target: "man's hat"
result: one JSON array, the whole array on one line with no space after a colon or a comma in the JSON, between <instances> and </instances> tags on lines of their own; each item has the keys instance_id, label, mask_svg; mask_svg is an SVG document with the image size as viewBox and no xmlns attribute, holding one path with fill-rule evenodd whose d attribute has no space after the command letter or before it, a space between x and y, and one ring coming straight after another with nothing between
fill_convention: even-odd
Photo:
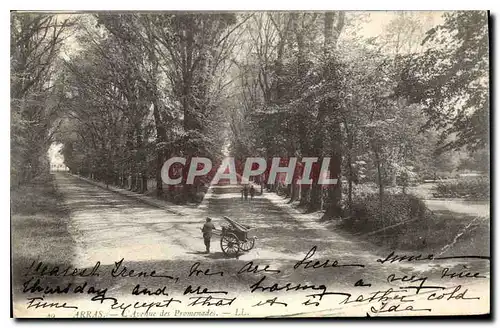
<instances>
[{"instance_id":1,"label":"man's hat","mask_svg":"<svg viewBox=\"0 0 500 328\"><path fill-rule=\"evenodd\" d=\"M207 221L211 221L211 218L209 217L206 218Z\"/></svg>"}]
</instances>

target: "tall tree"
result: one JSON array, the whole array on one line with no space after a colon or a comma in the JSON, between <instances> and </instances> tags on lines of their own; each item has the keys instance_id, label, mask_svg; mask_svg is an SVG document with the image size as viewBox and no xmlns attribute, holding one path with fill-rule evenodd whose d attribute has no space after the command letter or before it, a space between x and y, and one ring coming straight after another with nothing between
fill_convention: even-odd
<instances>
[{"instance_id":1,"label":"tall tree","mask_svg":"<svg viewBox=\"0 0 500 328\"><path fill-rule=\"evenodd\" d=\"M483 148L488 145L489 135L487 130L489 115L489 68L488 13L479 11L459 11L444 14L444 23L428 31L423 43L429 46L423 54L407 58L406 63L397 91L401 95L407 97L410 101L422 104L428 117L428 121L424 128L435 127L441 131L441 151L466 147L472 150Z\"/></svg>"},{"instance_id":2,"label":"tall tree","mask_svg":"<svg viewBox=\"0 0 500 328\"><path fill-rule=\"evenodd\" d=\"M59 19L56 15L21 13L12 12L11 17L11 125L11 143L12 155L11 176L14 184L28 181L37 175L49 170L46 153L51 143L59 121L57 119L61 109L58 101L63 81L58 78L57 70L60 48L72 23L69 19Z\"/></svg>"}]
</instances>

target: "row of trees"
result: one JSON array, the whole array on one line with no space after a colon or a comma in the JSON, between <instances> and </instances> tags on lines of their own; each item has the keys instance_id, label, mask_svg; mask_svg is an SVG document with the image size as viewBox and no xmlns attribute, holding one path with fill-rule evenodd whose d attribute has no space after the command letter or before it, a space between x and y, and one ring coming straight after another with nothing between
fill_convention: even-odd
<instances>
[{"instance_id":1,"label":"row of trees","mask_svg":"<svg viewBox=\"0 0 500 328\"><path fill-rule=\"evenodd\" d=\"M197 190L196 186L184 185L183 189L173 194L163 190L161 171L164 161L173 156L202 156L216 160L222 156L220 145L224 143L224 101L228 78L227 72L231 65L230 59L235 46L237 29L246 18L231 13L217 14L100 14L83 18L78 43L81 48L74 57L64 63L70 89L67 99L68 118L64 134L64 155L70 170L91 175L96 179L124 186L145 193L150 176L156 176L158 194L181 198L186 201L193 200Z\"/></svg>"},{"instance_id":2,"label":"row of trees","mask_svg":"<svg viewBox=\"0 0 500 328\"><path fill-rule=\"evenodd\" d=\"M62 44L68 36L68 30L72 24L70 20L47 15L19 15L14 13L11 17L11 38L10 42L11 64L11 81L10 86L11 108L11 185L16 186L30 181L48 170L47 151L52 142L60 120L61 114L60 98L61 92L61 85L56 83L57 71L61 64L59 55Z\"/></svg>"},{"instance_id":3,"label":"row of trees","mask_svg":"<svg viewBox=\"0 0 500 328\"><path fill-rule=\"evenodd\" d=\"M359 27L367 22L367 14L346 12L176 13L81 14L61 24L54 16L27 14L13 16L13 66L12 70L13 110L13 170L19 170L36 162L55 136L64 145L63 152L67 166L73 171L141 192L146 191L147 179L155 176L157 193L185 201L194 200L199 186L184 185L181 190L163 190L161 168L165 160L173 156L202 156L217 161L228 147L230 154L241 160L251 156L276 157L331 157L330 173L343 182L326 190L316 183L307 188L294 183L286 188L286 195L311 211L324 208L328 217L336 217L353 202L353 184L365 181L377 181L381 200L387 185L408 181L413 174L432 174L450 169L450 151L469 147L471 151L487 146L488 94L488 61L487 16L481 12L456 12L445 14L438 27L431 21L436 14L398 12L391 15L380 37L366 37ZM27 83L22 74L41 77L27 93L21 93ZM44 55L44 46L33 52L39 43L53 46L50 55ZM65 40L67 52L59 57L60 44ZM31 117L37 110L43 112L38 122ZM34 28L36 21L45 22L45 27ZM74 25L73 34L63 32Z\"/></svg>"},{"instance_id":4,"label":"row of trees","mask_svg":"<svg viewBox=\"0 0 500 328\"><path fill-rule=\"evenodd\" d=\"M369 39L357 37L354 29L361 19L357 14L335 13L265 13L252 16L253 24L247 26L248 50L241 68L240 101L244 106L232 116L232 131L235 137L233 153L242 157L258 154L265 156L329 156L337 160L331 163L330 172L343 180L344 184L324 191L320 185L313 185L309 188L291 184L285 191L292 201L300 197L300 203L312 211L325 207L327 217L337 216L343 207L351 207L353 195L353 184L363 179L377 182L382 200L386 185L395 185L398 178L405 185L412 175L434 175L440 171L452 171L449 152L469 145L472 150L487 146L488 92L487 20L483 12L460 12L444 15L444 22L436 28L431 25L432 14L427 17L420 13L395 13L381 37ZM342 199L341 189L345 189L346 199Z\"/></svg>"}]
</instances>

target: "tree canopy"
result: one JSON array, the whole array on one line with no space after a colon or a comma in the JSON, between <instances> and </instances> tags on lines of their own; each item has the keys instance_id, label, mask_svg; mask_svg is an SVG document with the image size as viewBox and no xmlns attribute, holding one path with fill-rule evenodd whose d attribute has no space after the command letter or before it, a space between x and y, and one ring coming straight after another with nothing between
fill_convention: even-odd
<instances>
[{"instance_id":1,"label":"tree canopy","mask_svg":"<svg viewBox=\"0 0 500 328\"><path fill-rule=\"evenodd\" d=\"M307 186L298 185L296 176L290 185L282 186L279 180L267 187L284 194L310 211L325 210L325 216L336 217L351 205L356 183L376 182L382 200L387 187L397 185L413 176L426 176L455 169L460 163L450 164L448 153L454 151L484 151L488 146L489 95L488 20L486 12L462 11L443 13L394 12L376 37L359 28L369 29L370 15L354 12L325 12L205 12L107 13L63 15L12 13L11 53L12 175L19 183L31 180L46 167L46 151L53 141L61 142L66 165L72 172L141 192L151 189L150 180L155 180L157 193L178 202L197 201L209 182L204 180L165 190L161 177L162 164L172 156L209 157L216 162L226 155L242 159L249 157L304 157L331 158L329 173L340 182L327 188L314 182Z\"/></svg>"}]
</instances>

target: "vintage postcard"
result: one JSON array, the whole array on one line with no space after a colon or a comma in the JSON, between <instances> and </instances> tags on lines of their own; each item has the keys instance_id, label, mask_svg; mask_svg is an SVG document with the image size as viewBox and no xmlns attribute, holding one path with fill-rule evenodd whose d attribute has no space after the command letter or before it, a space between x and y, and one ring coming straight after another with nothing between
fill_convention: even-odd
<instances>
[{"instance_id":1,"label":"vintage postcard","mask_svg":"<svg viewBox=\"0 0 500 328\"><path fill-rule=\"evenodd\" d=\"M16 12L11 12L10 81L11 109L11 225L12 315L17 318L245 318L457 316L490 314L490 80L489 13L485 11L384 11L110 12Z\"/></svg>"}]
</instances>

